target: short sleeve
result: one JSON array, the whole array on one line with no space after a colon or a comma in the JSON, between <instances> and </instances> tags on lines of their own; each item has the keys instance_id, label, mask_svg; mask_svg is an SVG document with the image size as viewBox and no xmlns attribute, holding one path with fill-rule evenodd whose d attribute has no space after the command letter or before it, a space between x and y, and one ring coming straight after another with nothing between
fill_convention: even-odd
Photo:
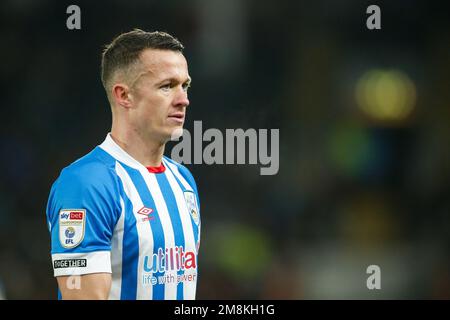
<instances>
[{"instance_id":1,"label":"short sleeve","mask_svg":"<svg viewBox=\"0 0 450 320\"><path fill-rule=\"evenodd\" d=\"M111 261L110 257L111 241L116 223L121 211L117 185L111 171L101 163L90 163L81 165L73 165L63 170L60 176L52 186L47 206L47 220L51 238L51 251L54 276L75 275L103 272L111 273Z\"/></svg>"}]
</instances>

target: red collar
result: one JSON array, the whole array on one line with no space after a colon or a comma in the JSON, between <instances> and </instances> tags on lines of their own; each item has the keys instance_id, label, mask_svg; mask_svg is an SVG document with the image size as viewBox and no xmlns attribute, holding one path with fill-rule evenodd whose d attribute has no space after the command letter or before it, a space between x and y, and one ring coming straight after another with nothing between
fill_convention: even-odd
<instances>
[{"instance_id":1,"label":"red collar","mask_svg":"<svg viewBox=\"0 0 450 320\"><path fill-rule=\"evenodd\" d=\"M146 167L149 172L152 173L163 173L166 169L163 163L161 161L161 165L157 167L150 167L152 166Z\"/></svg>"}]
</instances>

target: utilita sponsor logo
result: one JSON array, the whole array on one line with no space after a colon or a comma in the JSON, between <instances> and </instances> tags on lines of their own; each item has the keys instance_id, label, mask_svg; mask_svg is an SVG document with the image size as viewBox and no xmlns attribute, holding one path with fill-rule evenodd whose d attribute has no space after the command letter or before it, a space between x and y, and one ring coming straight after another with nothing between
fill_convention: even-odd
<instances>
[{"instance_id":1,"label":"utilita sponsor logo","mask_svg":"<svg viewBox=\"0 0 450 320\"><path fill-rule=\"evenodd\" d=\"M146 255L144 258L144 272L161 272L177 270L176 271L191 269L194 268L194 270L197 266L195 253L191 251L184 252L183 246L172 248L166 248L165 251L161 248L158 249L158 253L154 253L151 257Z\"/></svg>"}]
</instances>

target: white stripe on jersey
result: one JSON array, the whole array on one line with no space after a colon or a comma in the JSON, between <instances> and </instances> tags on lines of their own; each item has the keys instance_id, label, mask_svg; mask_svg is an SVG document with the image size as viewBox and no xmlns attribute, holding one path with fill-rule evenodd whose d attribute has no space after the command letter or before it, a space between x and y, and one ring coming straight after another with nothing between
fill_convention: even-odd
<instances>
[{"instance_id":1,"label":"white stripe on jersey","mask_svg":"<svg viewBox=\"0 0 450 320\"><path fill-rule=\"evenodd\" d=\"M136 299L152 299L153 289L151 284L144 285L142 277L142 270L144 270L144 257L147 256L152 257L154 246L152 230L148 221L141 222L137 212L140 208L145 207L134 184L125 169L121 166L119 162L116 162L116 172L122 181L125 192L133 206L133 213L136 219L136 226L139 244L139 254L137 276L137 288Z\"/></svg>"},{"instance_id":2,"label":"white stripe on jersey","mask_svg":"<svg viewBox=\"0 0 450 320\"><path fill-rule=\"evenodd\" d=\"M180 173L177 167L169 162L164 160L164 163L168 166L169 166L172 171L177 177L183 185L185 189L190 190L188 191L193 191L193 189L191 187Z\"/></svg>"},{"instance_id":3,"label":"white stripe on jersey","mask_svg":"<svg viewBox=\"0 0 450 320\"><path fill-rule=\"evenodd\" d=\"M155 203L156 209L163 229L164 237L165 248L175 248L175 239L174 232L170 216L167 207L166 203L163 196L158 182L154 174L150 174L146 168L142 168L140 171ZM164 286L165 290L164 299L167 300L177 300L177 281L172 281L169 283L166 282ZM171 278L177 279L177 270L174 269L170 270L166 270L165 275Z\"/></svg>"},{"instance_id":4,"label":"white stripe on jersey","mask_svg":"<svg viewBox=\"0 0 450 320\"><path fill-rule=\"evenodd\" d=\"M184 238L185 240L185 251L191 251L196 253L197 256L194 233L191 220L190 215L188 211L181 187L176 180L171 170L166 170L166 176L171 187L174 193L182 224ZM183 284L183 298L189 297L193 300L195 299L196 287L196 281L188 281ZM186 269L183 273L187 276L191 274L193 275L197 273L195 269ZM164 163L167 167L169 165L166 160Z\"/></svg>"},{"instance_id":5,"label":"white stripe on jersey","mask_svg":"<svg viewBox=\"0 0 450 320\"><path fill-rule=\"evenodd\" d=\"M123 241L124 228L125 214L125 207L124 202L122 198L120 198L121 209L122 208L120 217L115 227L113 235L111 242L111 253L112 277L112 281L111 288L109 296L109 300L120 300L121 295L122 275L122 263Z\"/></svg>"},{"instance_id":6,"label":"white stripe on jersey","mask_svg":"<svg viewBox=\"0 0 450 320\"><path fill-rule=\"evenodd\" d=\"M189 184L181 174L178 169L178 167L172 164L167 161L164 161L167 166L171 169L174 174L183 185L185 189L190 190L188 191L193 191L192 187ZM197 237L199 242L201 238L201 221L200 224L198 226L198 235ZM196 249L194 252L198 253L197 251L197 247L196 245Z\"/></svg>"}]
</instances>

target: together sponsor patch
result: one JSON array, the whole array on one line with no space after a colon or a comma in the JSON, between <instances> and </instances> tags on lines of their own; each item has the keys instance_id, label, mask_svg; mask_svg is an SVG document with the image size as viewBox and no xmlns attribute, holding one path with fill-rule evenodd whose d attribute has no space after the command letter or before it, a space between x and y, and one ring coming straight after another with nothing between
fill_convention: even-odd
<instances>
[{"instance_id":1,"label":"together sponsor patch","mask_svg":"<svg viewBox=\"0 0 450 320\"><path fill-rule=\"evenodd\" d=\"M60 260L55 260L54 263L54 267L55 269L62 268L83 268L87 267L87 259L62 259Z\"/></svg>"}]
</instances>

